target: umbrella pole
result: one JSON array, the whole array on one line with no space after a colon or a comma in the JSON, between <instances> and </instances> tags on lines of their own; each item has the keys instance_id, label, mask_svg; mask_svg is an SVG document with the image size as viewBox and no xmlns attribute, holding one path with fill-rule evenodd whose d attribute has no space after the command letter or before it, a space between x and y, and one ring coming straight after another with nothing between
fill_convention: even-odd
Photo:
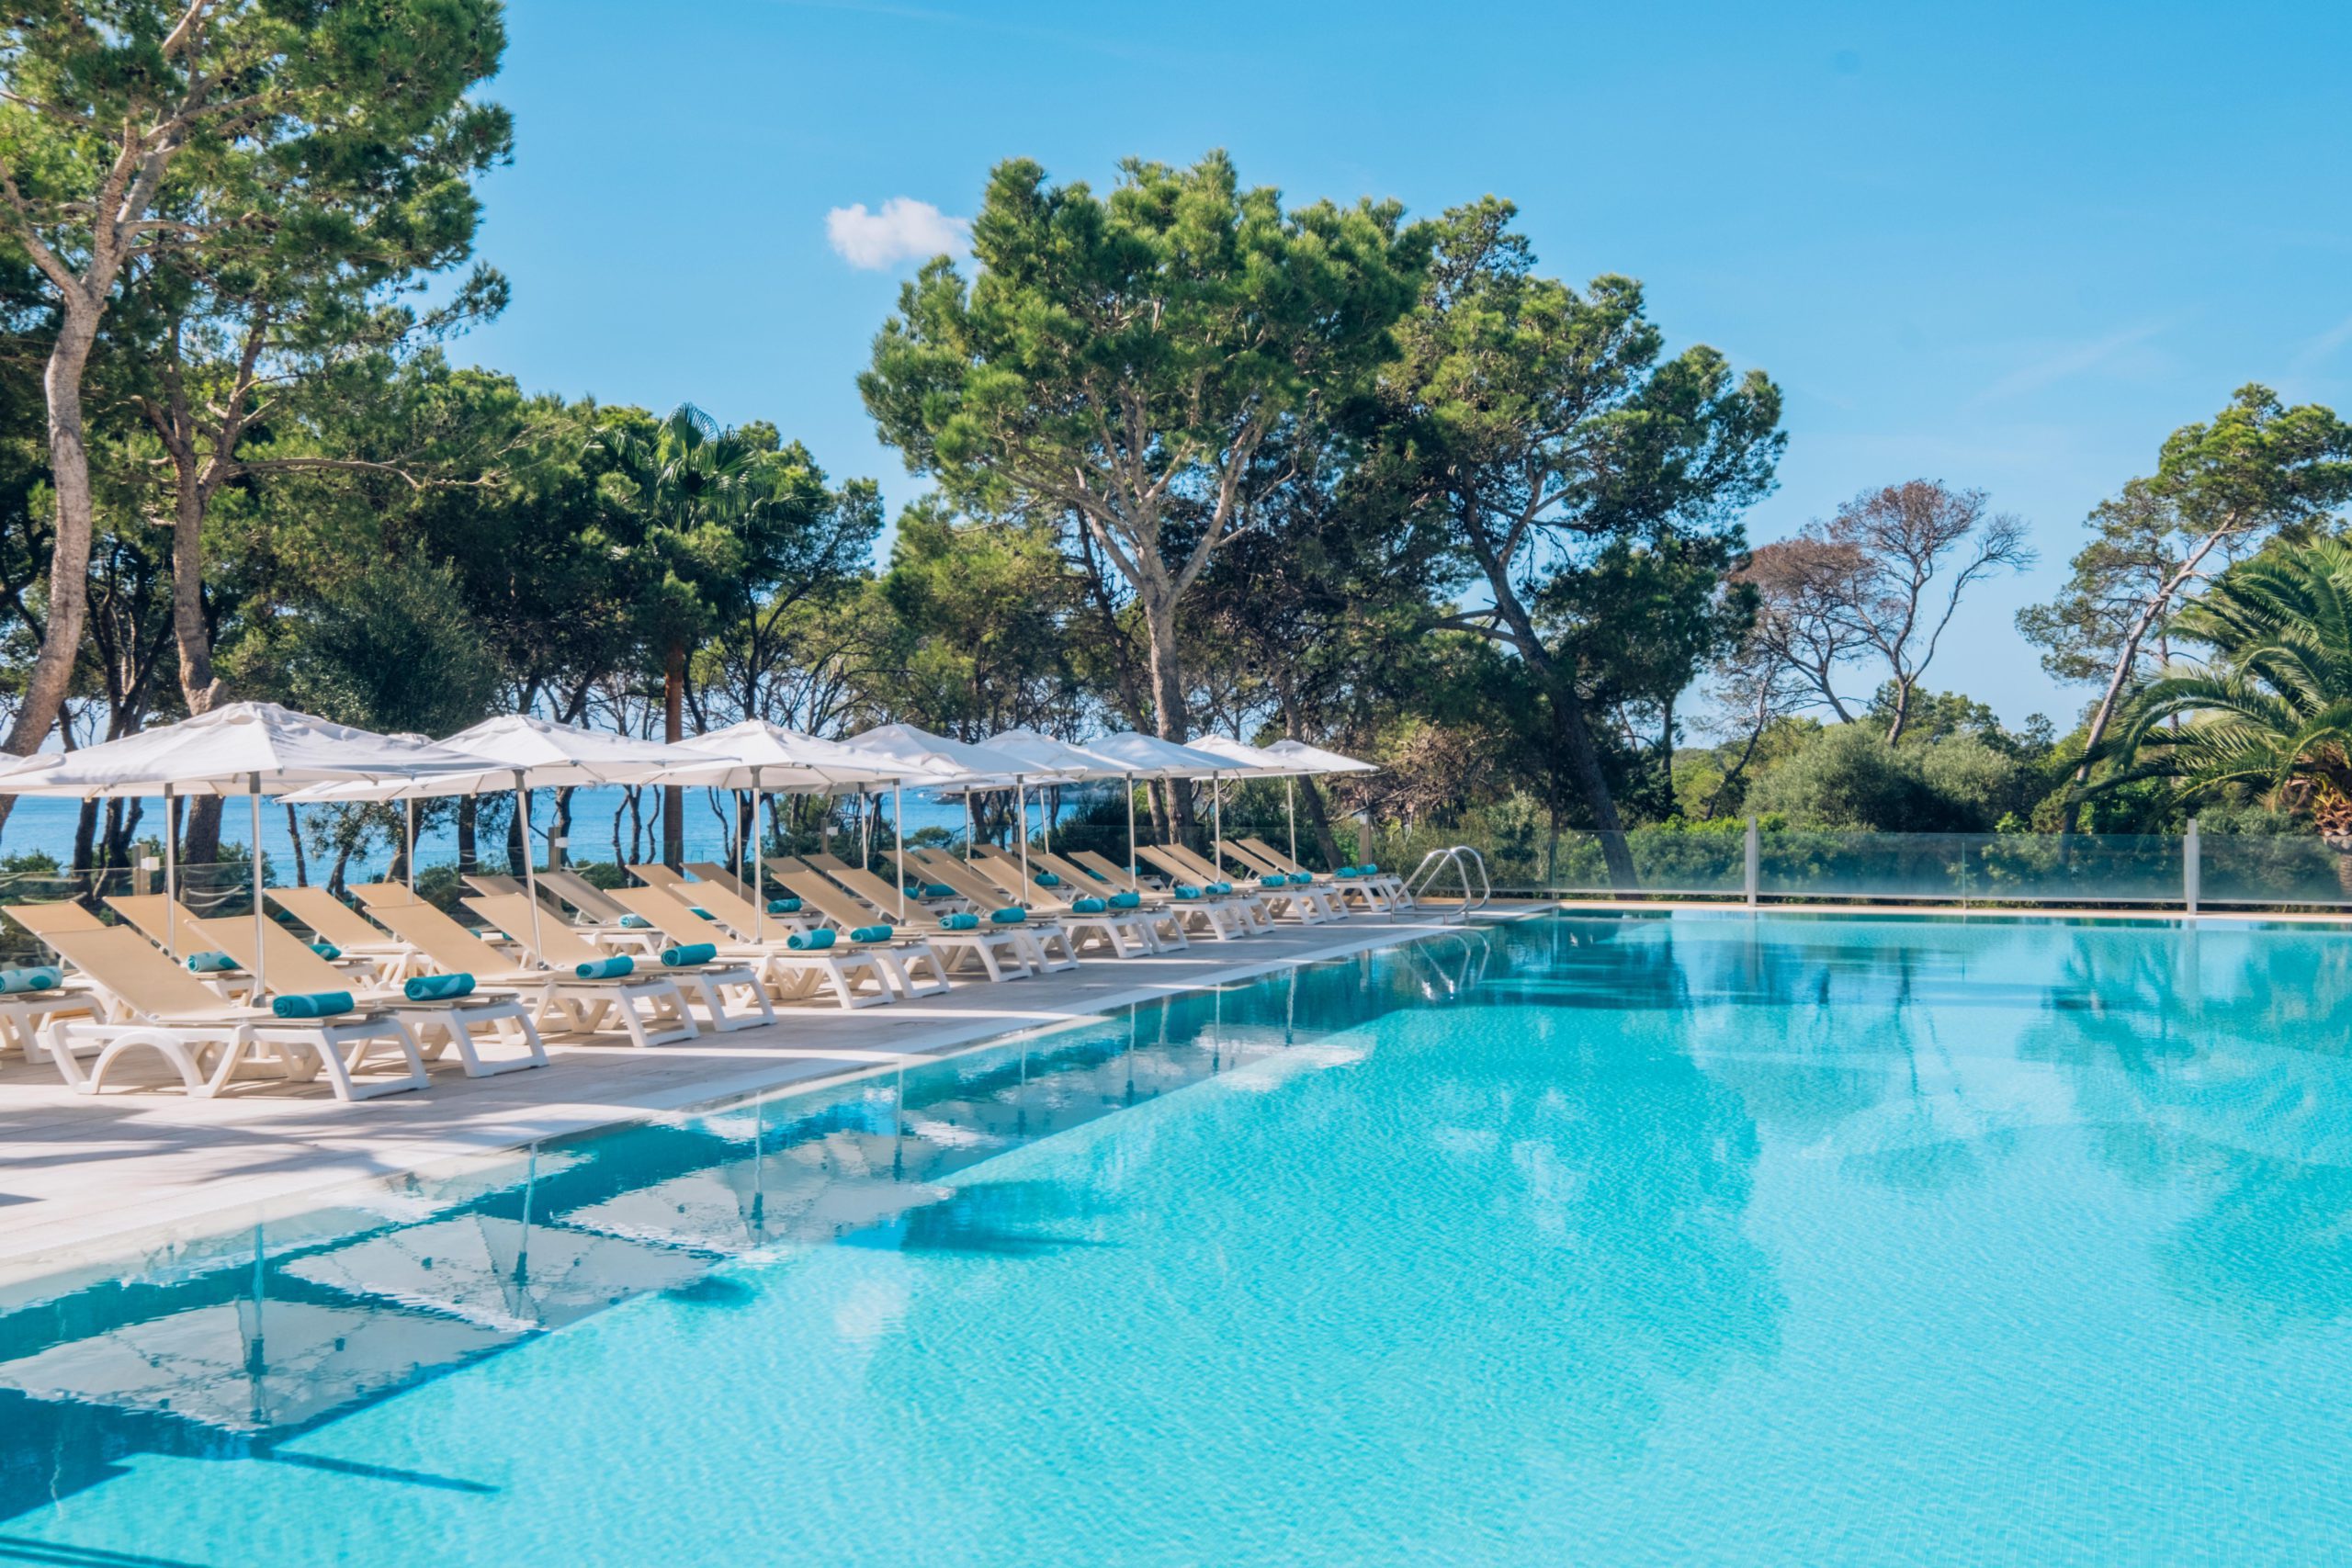
<instances>
[{"instance_id":1,"label":"umbrella pole","mask_svg":"<svg viewBox=\"0 0 2352 1568\"><path fill-rule=\"evenodd\" d=\"M177 954L175 930L176 897L174 800L173 786L167 784L164 786L164 861L167 903L167 935L166 953Z\"/></svg>"},{"instance_id":2,"label":"umbrella pole","mask_svg":"<svg viewBox=\"0 0 2352 1568\"><path fill-rule=\"evenodd\" d=\"M404 802L405 835L405 852L404 863L409 891L413 895L416 880L415 800L412 797Z\"/></svg>"},{"instance_id":3,"label":"umbrella pole","mask_svg":"<svg viewBox=\"0 0 2352 1568\"><path fill-rule=\"evenodd\" d=\"M1139 876L1136 869L1137 852L1135 804L1134 798L1136 780L1132 774L1125 778L1125 792L1126 799L1128 856L1130 877L1130 891L1139 892Z\"/></svg>"},{"instance_id":4,"label":"umbrella pole","mask_svg":"<svg viewBox=\"0 0 2352 1568\"><path fill-rule=\"evenodd\" d=\"M1023 781L1016 774L1015 781L1017 830L1020 838L1020 853L1024 898L1028 897L1032 883L1029 862L1025 792Z\"/></svg>"},{"instance_id":5,"label":"umbrella pole","mask_svg":"<svg viewBox=\"0 0 2352 1568\"><path fill-rule=\"evenodd\" d=\"M899 922L903 925L907 919L904 856L908 846L903 829L903 784L894 784L893 795L894 802L893 823L898 847L893 858L897 872L897 885Z\"/></svg>"},{"instance_id":6,"label":"umbrella pole","mask_svg":"<svg viewBox=\"0 0 2352 1568\"><path fill-rule=\"evenodd\" d=\"M1213 868L1222 875L1223 868L1221 795L1221 775L1213 775L1213 813L1215 828L1215 844L1216 853Z\"/></svg>"},{"instance_id":7,"label":"umbrella pole","mask_svg":"<svg viewBox=\"0 0 2352 1568\"><path fill-rule=\"evenodd\" d=\"M265 935L264 889L265 878L261 835L261 797L260 776L257 772L249 775L250 818L252 833L252 872L255 943L255 998L266 991L266 944Z\"/></svg>"},{"instance_id":8,"label":"umbrella pole","mask_svg":"<svg viewBox=\"0 0 2352 1568\"><path fill-rule=\"evenodd\" d=\"M755 856L751 852L751 841L756 837L761 784L761 768L755 765L752 770L752 831L745 837L743 867L746 884L755 910L755 942L764 942L764 912L766 904L763 883Z\"/></svg>"},{"instance_id":9,"label":"umbrella pole","mask_svg":"<svg viewBox=\"0 0 2352 1568\"><path fill-rule=\"evenodd\" d=\"M514 775L515 807L521 827L521 840L525 872L531 913L534 956L543 953L540 907L537 888L534 863L535 858L530 846L529 793L526 785L526 773L518 768Z\"/></svg>"},{"instance_id":10,"label":"umbrella pole","mask_svg":"<svg viewBox=\"0 0 2352 1568\"><path fill-rule=\"evenodd\" d=\"M1295 784L1295 777L1285 776L1286 812L1289 838L1289 857L1295 865L1297 862L1296 852Z\"/></svg>"}]
</instances>

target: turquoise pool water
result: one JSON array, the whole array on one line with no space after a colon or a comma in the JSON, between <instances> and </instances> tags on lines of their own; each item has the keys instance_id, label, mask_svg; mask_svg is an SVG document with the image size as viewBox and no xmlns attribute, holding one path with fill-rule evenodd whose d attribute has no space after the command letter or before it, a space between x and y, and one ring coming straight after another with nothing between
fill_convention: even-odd
<instances>
[{"instance_id":1,"label":"turquoise pool water","mask_svg":"<svg viewBox=\"0 0 2352 1568\"><path fill-rule=\"evenodd\" d=\"M2318 1563L2352 1556L2352 937L2267 929L1727 917L1538 920L1298 972L881 1079L563 1145L175 1250L129 1281L60 1280L0 1301L0 1562L448 1564Z\"/></svg>"}]
</instances>

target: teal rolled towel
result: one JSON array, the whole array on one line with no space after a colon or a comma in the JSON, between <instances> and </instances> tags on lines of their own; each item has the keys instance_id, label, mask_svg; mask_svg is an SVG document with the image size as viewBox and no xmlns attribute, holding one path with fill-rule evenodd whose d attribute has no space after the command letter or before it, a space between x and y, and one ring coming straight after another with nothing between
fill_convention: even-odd
<instances>
[{"instance_id":1,"label":"teal rolled towel","mask_svg":"<svg viewBox=\"0 0 2352 1568\"><path fill-rule=\"evenodd\" d=\"M888 924L865 925L852 930L848 933L851 942L863 943L882 942L889 942L894 937L894 929Z\"/></svg>"},{"instance_id":2,"label":"teal rolled towel","mask_svg":"<svg viewBox=\"0 0 2352 1568\"><path fill-rule=\"evenodd\" d=\"M918 892L918 896L926 898L936 899L956 897L955 889L945 885L933 883L922 885Z\"/></svg>"},{"instance_id":3,"label":"teal rolled towel","mask_svg":"<svg viewBox=\"0 0 2352 1568\"><path fill-rule=\"evenodd\" d=\"M218 952L203 952L191 954L186 961L187 966L190 971L200 974L222 973L236 970L239 966L229 954Z\"/></svg>"},{"instance_id":4,"label":"teal rolled towel","mask_svg":"<svg viewBox=\"0 0 2352 1568\"><path fill-rule=\"evenodd\" d=\"M790 935L786 940L787 948L797 951L820 951L831 947L837 940L838 933L831 930L817 930Z\"/></svg>"},{"instance_id":5,"label":"teal rolled towel","mask_svg":"<svg viewBox=\"0 0 2352 1568\"><path fill-rule=\"evenodd\" d=\"M979 916L971 912L956 912L944 915L939 919L939 925L943 930L958 931L975 930L979 925Z\"/></svg>"},{"instance_id":6,"label":"teal rolled towel","mask_svg":"<svg viewBox=\"0 0 2352 1568\"><path fill-rule=\"evenodd\" d=\"M1100 897L1085 897L1073 900L1070 907L1074 912L1081 914L1100 914L1105 912L1107 906L1105 900Z\"/></svg>"},{"instance_id":7,"label":"teal rolled towel","mask_svg":"<svg viewBox=\"0 0 2352 1568\"><path fill-rule=\"evenodd\" d=\"M276 1017L288 1019L309 1019L321 1018L350 1011L354 1007L354 996L348 990L281 996L272 1001L272 1011Z\"/></svg>"},{"instance_id":8,"label":"teal rolled towel","mask_svg":"<svg viewBox=\"0 0 2352 1568\"><path fill-rule=\"evenodd\" d=\"M402 989L410 1000L422 1001L454 1000L472 994L476 987L475 978L470 973L459 973L417 976L407 979Z\"/></svg>"},{"instance_id":9,"label":"teal rolled towel","mask_svg":"<svg viewBox=\"0 0 2352 1568\"><path fill-rule=\"evenodd\" d=\"M995 910L989 917L991 923L1001 925L1012 925L1023 923L1027 917L1027 911L1022 908L1012 908Z\"/></svg>"},{"instance_id":10,"label":"teal rolled towel","mask_svg":"<svg viewBox=\"0 0 2352 1568\"><path fill-rule=\"evenodd\" d=\"M620 917L619 925L627 929L637 930L651 929L651 922L642 916L633 913L626 913Z\"/></svg>"},{"instance_id":11,"label":"teal rolled towel","mask_svg":"<svg viewBox=\"0 0 2352 1568\"><path fill-rule=\"evenodd\" d=\"M1336 878L1344 879L1354 879L1360 874L1356 867L1349 865L1337 868L1333 874Z\"/></svg>"},{"instance_id":12,"label":"teal rolled towel","mask_svg":"<svg viewBox=\"0 0 2352 1568\"><path fill-rule=\"evenodd\" d=\"M1107 899L1108 906L1113 908L1130 909L1139 908L1141 901L1140 894L1133 891L1125 891L1114 894Z\"/></svg>"},{"instance_id":13,"label":"teal rolled towel","mask_svg":"<svg viewBox=\"0 0 2352 1568\"><path fill-rule=\"evenodd\" d=\"M1061 884L1061 880L1057 874L1049 871L1037 874L1035 879L1038 885L1047 887L1058 887Z\"/></svg>"},{"instance_id":14,"label":"teal rolled towel","mask_svg":"<svg viewBox=\"0 0 2352 1568\"><path fill-rule=\"evenodd\" d=\"M1220 880L1207 885L1206 890L1211 893L1220 895L1227 895L1233 892L1233 886L1230 882Z\"/></svg>"},{"instance_id":15,"label":"teal rolled towel","mask_svg":"<svg viewBox=\"0 0 2352 1568\"><path fill-rule=\"evenodd\" d=\"M718 949L715 943L702 942L676 945L663 949L660 955L662 963L667 967L691 967L709 963L717 957Z\"/></svg>"},{"instance_id":16,"label":"teal rolled towel","mask_svg":"<svg viewBox=\"0 0 2352 1568\"><path fill-rule=\"evenodd\" d=\"M1284 875L1265 875L1259 878L1259 884L1261 888L1277 889L1289 886L1289 879Z\"/></svg>"},{"instance_id":17,"label":"teal rolled towel","mask_svg":"<svg viewBox=\"0 0 2352 1568\"><path fill-rule=\"evenodd\" d=\"M634 972L634 961L629 955L615 955L575 964L575 976L584 979L598 979L626 977Z\"/></svg>"},{"instance_id":18,"label":"teal rolled towel","mask_svg":"<svg viewBox=\"0 0 2352 1568\"><path fill-rule=\"evenodd\" d=\"M0 995L56 989L62 985L62 971L54 965L0 970Z\"/></svg>"},{"instance_id":19,"label":"teal rolled towel","mask_svg":"<svg viewBox=\"0 0 2352 1568\"><path fill-rule=\"evenodd\" d=\"M1177 884L1172 890L1175 897L1181 901L1191 901L1199 899L1202 896L1202 889L1194 886L1184 884Z\"/></svg>"},{"instance_id":20,"label":"teal rolled towel","mask_svg":"<svg viewBox=\"0 0 2352 1568\"><path fill-rule=\"evenodd\" d=\"M802 901L797 897L775 898L768 901L766 908L766 913L777 915L794 914L799 912L802 907Z\"/></svg>"},{"instance_id":21,"label":"teal rolled towel","mask_svg":"<svg viewBox=\"0 0 2352 1568\"><path fill-rule=\"evenodd\" d=\"M1361 874L1367 876L1374 876L1379 874L1379 869L1376 864L1367 863L1360 867Z\"/></svg>"},{"instance_id":22,"label":"teal rolled towel","mask_svg":"<svg viewBox=\"0 0 2352 1568\"><path fill-rule=\"evenodd\" d=\"M343 955L341 950L331 942L321 942L311 944L311 950L321 957L331 962L337 960Z\"/></svg>"}]
</instances>

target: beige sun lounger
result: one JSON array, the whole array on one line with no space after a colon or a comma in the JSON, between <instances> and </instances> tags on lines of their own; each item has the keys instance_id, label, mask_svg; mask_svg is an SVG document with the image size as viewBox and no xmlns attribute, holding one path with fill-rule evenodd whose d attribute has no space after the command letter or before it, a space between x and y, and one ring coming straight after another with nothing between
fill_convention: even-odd
<instances>
[{"instance_id":1,"label":"beige sun lounger","mask_svg":"<svg viewBox=\"0 0 2352 1568\"><path fill-rule=\"evenodd\" d=\"M1259 837L1248 836L1228 842L1240 842L1276 869L1290 874L1315 875L1317 886L1329 886L1343 897L1361 898L1367 909L1381 908L1393 909L1414 908L1414 900L1404 890L1403 878L1393 874L1382 874L1374 876L1345 879L1313 873Z\"/></svg>"},{"instance_id":2,"label":"beige sun lounger","mask_svg":"<svg viewBox=\"0 0 2352 1568\"><path fill-rule=\"evenodd\" d=\"M874 952L858 949L792 951L782 936L767 943L742 943L717 923L698 916L669 889L646 886L614 891L615 900L642 919L667 939L681 944L716 942L722 956L752 964L777 1001L808 1000L828 986L836 1002L846 1010L887 1003L892 998L889 967ZM871 991L861 991L860 982L871 982Z\"/></svg>"},{"instance_id":3,"label":"beige sun lounger","mask_svg":"<svg viewBox=\"0 0 2352 1568\"><path fill-rule=\"evenodd\" d=\"M925 883L949 886L982 915L981 925L988 926L989 911L1020 907L1025 914L1023 923L1010 928L1023 934L1024 951L1033 969L1046 973L1075 967L1079 962L1078 945L1067 927L1053 914L1033 911L944 852L907 849L895 852L909 877L920 876Z\"/></svg>"},{"instance_id":4,"label":"beige sun lounger","mask_svg":"<svg viewBox=\"0 0 2352 1568\"><path fill-rule=\"evenodd\" d=\"M604 1027L608 1015L626 1032L634 1045L645 1047L694 1038L699 1031L675 983L659 976L633 976L610 979L585 979L568 970L556 972L522 964L490 945L444 912L396 884L373 884L354 888L372 914L443 972L472 974L478 984L516 987L534 998L532 1021L544 1031L552 1018L566 1031L594 1033Z\"/></svg>"},{"instance_id":5,"label":"beige sun lounger","mask_svg":"<svg viewBox=\"0 0 2352 1568\"><path fill-rule=\"evenodd\" d=\"M894 916L809 867L792 869L790 861L770 859L767 869L808 909L813 909L843 932L866 924L885 923L914 934L937 954L943 972L959 964L966 969L976 968L991 982L1023 978L1033 973L1032 948L1006 927L992 926L984 919L971 931L954 931L942 928L931 914L903 927L896 924Z\"/></svg>"},{"instance_id":6,"label":"beige sun lounger","mask_svg":"<svg viewBox=\"0 0 2352 1568\"><path fill-rule=\"evenodd\" d=\"M626 910L607 891L597 887L580 874L566 868L552 868L537 874L539 886L570 905L586 919L605 924L617 923Z\"/></svg>"},{"instance_id":7,"label":"beige sun lounger","mask_svg":"<svg viewBox=\"0 0 2352 1568\"><path fill-rule=\"evenodd\" d=\"M1280 919L1286 915L1303 924L1319 924L1346 918L1345 901L1311 883L1292 888L1285 874L1283 886L1272 889L1260 886L1259 878L1268 874L1242 852L1235 841L1226 840L1221 849L1244 868L1237 871L1221 868L1210 857L1182 844L1166 846L1166 853L1204 874L1214 869L1217 874L1210 880L1224 881L1241 878L1237 889L1258 898L1272 919Z\"/></svg>"},{"instance_id":8,"label":"beige sun lounger","mask_svg":"<svg viewBox=\"0 0 2352 1568\"><path fill-rule=\"evenodd\" d=\"M1247 908L1214 895L1190 900L1175 899L1171 884L1191 879L1170 877L1170 886L1146 894L1164 901L1170 908L1179 911L1188 935L1210 937L1222 942L1255 934L1261 929ZM1125 886L1139 879L1091 851L1072 851L1069 857L1084 868L1096 872L1114 886Z\"/></svg>"},{"instance_id":9,"label":"beige sun lounger","mask_svg":"<svg viewBox=\"0 0 2352 1568\"><path fill-rule=\"evenodd\" d=\"M47 1056L42 1032L51 1021L65 1017L97 1018L101 1002L86 982L68 972L64 986L48 990L0 993L0 1055L13 1043L29 1063L38 1063ZM39 937L41 926L87 931L108 929L85 908L75 903L45 903L5 907L5 913ZM61 908L73 909L74 915L59 917L50 913Z\"/></svg>"},{"instance_id":10,"label":"beige sun lounger","mask_svg":"<svg viewBox=\"0 0 2352 1568\"><path fill-rule=\"evenodd\" d=\"M424 1058L431 1062L454 1050L467 1077L480 1077L547 1066L549 1060L527 1010L514 990L480 989L467 998L437 1001L411 999L402 988L356 989L351 977L274 921L262 927L263 945L256 950L253 920L242 916L197 920L191 940L230 956L249 973L256 972L255 956L266 953L266 995L273 996L351 989L361 1010L385 1010L406 1024ZM520 1056L484 1060L474 1031L487 1028L490 1041L523 1046Z\"/></svg>"},{"instance_id":11,"label":"beige sun lounger","mask_svg":"<svg viewBox=\"0 0 2352 1568\"><path fill-rule=\"evenodd\" d=\"M748 902L756 896L736 872L717 863L694 862L685 863L685 870L702 883L718 885Z\"/></svg>"},{"instance_id":12,"label":"beige sun lounger","mask_svg":"<svg viewBox=\"0 0 2352 1568\"><path fill-rule=\"evenodd\" d=\"M96 931L56 931L48 939L103 992L115 1017L106 1021L57 1021L49 1024L44 1041L66 1082L79 1093L98 1094L109 1070L128 1052L153 1049L175 1069L187 1094L206 1099L218 1094L266 1049L276 1060L279 1075L302 1083L324 1075L336 1099L353 1100L422 1088L427 1083L422 1057L406 1024L386 1013L355 1012L311 1020L277 1018L270 1010L225 1002L131 929L107 928ZM389 1046L397 1056L398 1077L361 1082L379 1048ZM75 1058L92 1043L99 1047L86 1074Z\"/></svg>"},{"instance_id":13,"label":"beige sun lounger","mask_svg":"<svg viewBox=\"0 0 2352 1568\"><path fill-rule=\"evenodd\" d=\"M1227 839L1223 845L1227 855L1245 868L1245 874L1253 877L1277 876L1283 879L1284 886L1275 890L1260 889L1269 897L1312 897L1333 919L1344 919L1349 912L1348 900L1340 889L1325 880L1298 881L1298 875L1277 866L1237 840Z\"/></svg>"},{"instance_id":14,"label":"beige sun lounger","mask_svg":"<svg viewBox=\"0 0 2352 1568\"><path fill-rule=\"evenodd\" d=\"M1091 877L1075 888L1057 872L1031 862L1032 878L1024 890L1022 863L1010 852L991 846L979 846L969 863L973 871L1026 907L1051 914L1065 926L1082 953L1091 950L1114 958L1150 956L1163 951L1155 916L1139 909L1103 908L1100 913L1076 909L1075 897L1109 897L1109 891L1098 896L1090 891L1096 886ZM1064 885L1049 888L1034 881L1034 872L1046 869ZM1183 942L1179 927L1178 942Z\"/></svg>"},{"instance_id":15,"label":"beige sun lounger","mask_svg":"<svg viewBox=\"0 0 2352 1568\"><path fill-rule=\"evenodd\" d=\"M743 964L716 961L700 964L660 967L650 972L670 982L672 994L680 998L679 1012L684 1015L683 987L693 986L706 1005L714 1032L724 1032L775 1021L766 989L757 973ZM521 895L469 897L466 906L506 934L550 969L575 973L579 965L594 964L612 956L564 923L534 919L531 900ZM744 1011L739 1015L729 1011L730 1000Z\"/></svg>"},{"instance_id":16,"label":"beige sun lounger","mask_svg":"<svg viewBox=\"0 0 2352 1568\"><path fill-rule=\"evenodd\" d=\"M1184 920L1177 904L1161 896L1126 887L1123 879L1116 881L1097 874L1053 852L1032 848L1032 867L1049 870L1062 879L1064 886L1056 892L1075 892L1103 898L1136 890L1141 900L1132 912L1148 920L1150 934L1162 950L1180 950L1189 945Z\"/></svg>"},{"instance_id":17,"label":"beige sun lounger","mask_svg":"<svg viewBox=\"0 0 2352 1568\"><path fill-rule=\"evenodd\" d=\"M1171 897L1176 886L1188 885L1203 888L1202 903L1216 903L1239 912L1252 931L1271 931L1273 919L1262 899L1238 888L1225 894L1210 891L1210 885L1226 879L1209 874L1205 863L1163 846L1139 845L1136 852L1170 877Z\"/></svg>"},{"instance_id":18,"label":"beige sun lounger","mask_svg":"<svg viewBox=\"0 0 2352 1568\"><path fill-rule=\"evenodd\" d=\"M725 886L712 882L689 880L682 874L660 865L633 865L627 868L640 880L684 903L707 907L718 921L735 930L740 939L752 940L759 931L788 921L790 930L813 929L817 923L794 916L766 916ZM944 956L922 934L900 935L894 931L892 942L857 944L856 951L871 955L901 996L912 998L942 994L951 987Z\"/></svg>"},{"instance_id":19,"label":"beige sun lounger","mask_svg":"<svg viewBox=\"0 0 2352 1568\"><path fill-rule=\"evenodd\" d=\"M341 950L347 956L375 962L384 981L403 977L413 969L417 955L413 948L376 925L325 887L267 888L266 897L312 931L314 937Z\"/></svg>"}]
</instances>

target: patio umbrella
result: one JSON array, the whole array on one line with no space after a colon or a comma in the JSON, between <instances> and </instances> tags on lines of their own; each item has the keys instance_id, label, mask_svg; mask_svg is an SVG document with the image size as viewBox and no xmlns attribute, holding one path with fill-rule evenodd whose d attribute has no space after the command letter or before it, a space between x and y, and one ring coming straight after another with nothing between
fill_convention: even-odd
<instances>
[{"instance_id":1,"label":"patio umbrella","mask_svg":"<svg viewBox=\"0 0 2352 1568\"><path fill-rule=\"evenodd\" d=\"M962 742L906 724L893 724L870 729L850 738L851 744L913 761L922 761L940 767L957 776L939 782L960 784L968 792L974 788L1013 788L1023 826L1020 835L1023 881L1028 881L1024 792L1026 780L1032 777L1060 777L1059 770L1039 767L1019 754L989 745Z\"/></svg>"},{"instance_id":2,"label":"patio umbrella","mask_svg":"<svg viewBox=\"0 0 2352 1568\"><path fill-rule=\"evenodd\" d=\"M485 720L449 738L441 745L486 761L487 772L451 769L395 780L351 780L311 786L290 796L297 803L364 800L404 802L409 883L414 888L414 800L513 788L522 830L524 870L537 944L540 932L535 861L529 843L530 793L534 788L639 783L651 779L674 762L676 753L662 743L559 724L530 715L506 715Z\"/></svg>"},{"instance_id":3,"label":"patio umbrella","mask_svg":"<svg viewBox=\"0 0 2352 1568\"><path fill-rule=\"evenodd\" d=\"M1227 759L1227 772L1238 777L1293 777L1303 770L1257 748L1217 735L1206 735L1187 742L1192 748ZM1213 781L1218 861L1222 863L1221 777ZM1295 858L1295 824L1292 834L1292 856Z\"/></svg>"},{"instance_id":4,"label":"patio umbrella","mask_svg":"<svg viewBox=\"0 0 2352 1568\"><path fill-rule=\"evenodd\" d=\"M678 759L663 776L663 783L750 791L754 797L754 840L759 797L769 793L834 793L843 786L890 785L894 795L894 820L902 820L902 791L906 782L953 776L952 770L785 728L763 720L754 719L682 740L672 755ZM741 852L745 880L755 910L755 941L763 940L765 900L756 859L746 843ZM899 919L905 919L903 874L901 871Z\"/></svg>"},{"instance_id":5,"label":"patio umbrella","mask_svg":"<svg viewBox=\"0 0 2352 1568\"><path fill-rule=\"evenodd\" d=\"M1132 765L1131 777L1174 780L1207 777L1213 781L1234 764L1214 752L1130 730L1087 742L1089 752ZM1129 830L1131 886L1140 886L1135 864L1135 834L1130 790ZM1219 822L1219 847L1221 855L1221 826Z\"/></svg>"},{"instance_id":6,"label":"patio umbrella","mask_svg":"<svg viewBox=\"0 0 2352 1568\"><path fill-rule=\"evenodd\" d=\"M1297 764L1301 772L1311 774L1379 772L1378 766L1298 740L1284 739L1260 749L1264 755ZM1294 780L1285 778L1285 791L1292 861L1296 861L1295 817Z\"/></svg>"},{"instance_id":7,"label":"patio umbrella","mask_svg":"<svg viewBox=\"0 0 2352 1568\"><path fill-rule=\"evenodd\" d=\"M175 863L171 854L170 802L176 794L247 795L251 802L254 913L256 933L256 986L266 985L265 907L260 804L263 795L281 795L322 784L392 784L424 775L489 776L500 771L498 763L455 749L343 726L267 703L233 703L187 720L72 751L36 754L0 773L0 794L89 798L161 795L166 802L167 891L175 893Z\"/></svg>"},{"instance_id":8,"label":"patio umbrella","mask_svg":"<svg viewBox=\"0 0 2352 1568\"><path fill-rule=\"evenodd\" d=\"M1042 770L1052 770L1064 779L1078 781L1121 779L1125 782L1131 866L1135 855L1133 782L1137 775L1133 766L1117 758L1100 754L1082 745L1065 742L1031 728L1017 728L989 738L988 747L1023 758ZM1046 848L1051 849L1049 835Z\"/></svg>"}]
</instances>

